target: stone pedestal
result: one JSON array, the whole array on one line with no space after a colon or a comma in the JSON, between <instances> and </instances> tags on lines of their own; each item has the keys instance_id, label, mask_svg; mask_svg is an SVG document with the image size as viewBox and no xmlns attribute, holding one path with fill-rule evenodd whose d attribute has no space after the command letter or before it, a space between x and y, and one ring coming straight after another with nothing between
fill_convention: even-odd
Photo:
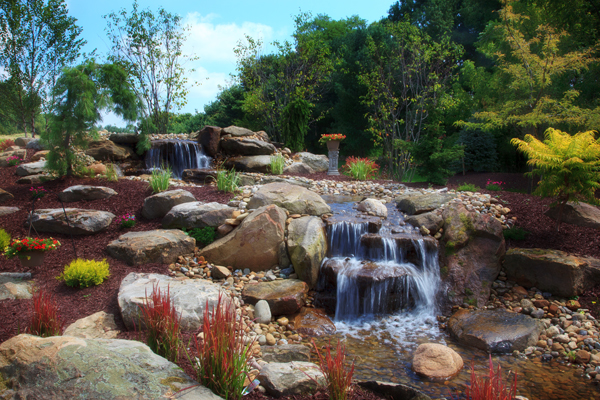
<instances>
[{"instance_id":1,"label":"stone pedestal","mask_svg":"<svg viewBox=\"0 0 600 400\"><path fill-rule=\"evenodd\" d=\"M328 154L329 160L329 164L328 175L339 175L338 168L338 163L339 151L335 150L329 150Z\"/></svg>"}]
</instances>

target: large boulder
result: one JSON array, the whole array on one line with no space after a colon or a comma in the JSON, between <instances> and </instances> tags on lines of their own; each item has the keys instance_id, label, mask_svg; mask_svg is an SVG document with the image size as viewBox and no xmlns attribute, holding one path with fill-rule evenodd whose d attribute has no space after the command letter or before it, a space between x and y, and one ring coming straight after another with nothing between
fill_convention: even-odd
<instances>
[{"instance_id":1,"label":"large boulder","mask_svg":"<svg viewBox=\"0 0 600 400\"><path fill-rule=\"evenodd\" d=\"M19 211L19 208L17 207L0 207L0 216L4 216L7 215L12 214Z\"/></svg>"},{"instance_id":2,"label":"large boulder","mask_svg":"<svg viewBox=\"0 0 600 400\"><path fill-rule=\"evenodd\" d=\"M578 296L600 283L600 260L589 257L581 257L557 250L539 249L529 249L513 248L506 252L504 267L507 274L507 278L525 287L535 287L540 290L551 293L557 296L567 297Z\"/></svg>"},{"instance_id":3,"label":"large boulder","mask_svg":"<svg viewBox=\"0 0 600 400\"><path fill-rule=\"evenodd\" d=\"M162 225L164 229L177 228L184 228L188 229L210 227L217 227L225 223L226 219L232 219L235 209L226 205L214 202L210 203L196 202L191 202L178 205L171 209L162 220Z\"/></svg>"},{"instance_id":4,"label":"large boulder","mask_svg":"<svg viewBox=\"0 0 600 400\"><path fill-rule=\"evenodd\" d=\"M300 162L295 162L290 165L284 168L283 170L283 174L311 174L315 173L314 169L312 168L308 165L304 163Z\"/></svg>"},{"instance_id":5,"label":"large boulder","mask_svg":"<svg viewBox=\"0 0 600 400\"><path fill-rule=\"evenodd\" d=\"M454 194L437 192L435 193L431 193L412 196L404 196L397 200L397 207L399 210L404 212L408 215L414 215L429 212L441 207L457 196Z\"/></svg>"},{"instance_id":6,"label":"large boulder","mask_svg":"<svg viewBox=\"0 0 600 400\"><path fill-rule=\"evenodd\" d=\"M35 139L30 141L29 141L25 147L27 149L32 149L39 152L40 151L45 150L45 147L40 140L41 139Z\"/></svg>"},{"instance_id":7,"label":"large boulder","mask_svg":"<svg viewBox=\"0 0 600 400\"><path fill-rule=\"evenodd\" d=\"M239 127L232 125L222 129L222 135L230 135L233 137L244 137L251 136L255 135L255 133L247 128Z\"/></svg>"},{"instance_id":8,"label":"large boulder","mask_svg":"<svg viewBox=\"0 0 600 400\"><path fill-rule=\"evenodd\" d=\"M14 199L14 196L10 193L0 188L0 203L3 203L10 200Z\"/></svg>"},{"instance_id":9,"label":"large boulder","mask_svg":"<svg viewBox=\"0 0 600 400\"><path fill-rule=\"evenodd\" d=\"M336 329L335 325L323 310L314 308L303 307L298 314L290 317L291 324L294 330L303 335L312 336L316 336L331 335L335 333Z\"/></svg>"},{"instance_id":10,"label":"large boulder","mask_svg":"<svg viewBox=\"0 0 600 400\"><path fill-rule=\"evenodd\" d=\"M308 216L292 220L288 227L288 239L287 243L290 260L299 278L308 284L311 289L317 284L321 264L326 255L327 249L327 240L325 230L325 225L320 217L312 216Z\"/></svg>"},{"instance_id":11,"label":"large boulder","mask_svg":"<svg viewBox=\"0 0 600 400\"><path fill-rule=\"evenodd\" d=\"M164 398L166 394L197 384L183 372L180 367L153 353L147 345L138 341L110 339L85 339L66 336L58 336L43 338L26 334L20 334L0 344L0 398L21 399L94 399L102 400L123 399L155 399ZM215 396L205 399L219 399ZM205 396L211 396L208 390Z\"/></svg>"},{"instance_id":12,"label":"large boulder","mask_svg":"<svg viewBox=\"0 0 600 400\"><path fill-rule=\"evenodd\" d=\"M412 366L414 371L418 374L426 377L430 379L435 379L444 380L452 377L459 373L463 366L463 360L457 352L450 348L441 344L433 343L424 343L419 345L413 357Z\"/></svg>"},{"instance_id":13,"label":"large boulder","mask_svg":"<svg viewBox=\"0 0 600 400\"><path fill-rule=\"evenodd\" d=\"M30 162L35 162L39 161L43 158L44 159L47 157L50 152L49 150L41 150L43 151L38 151L31 157Z\"/></svg>"},{"instance_id":14,"label":"large boulder","mask_svg":"<svg viewBox=\"0 0 600 400\"><path fill-rule=\"evenodd\" d=\"M124 133L113 133L109 136L109 140L117 144L135 145L139 142L141 135L134 133L128 133L122 132Z\"/></svg>"},{"instance_id":15,"label":"large boulder","mask_svg":"<svg viewBox=\"0 0 600 400\"><path fill-rule=\"evenodd\" d=\"M299 186L283 183L272 183L263 186L256 192L248 204L248 209L255 209L270 204L274 204L287 210L292 214L306 214L319 216L323 214L330 213L331 209L319 195L309 190Z\"/></svg>"},{"instance_id":16,"label":"large boulder","mask_svg":"<svg viewBox=\"0 0 600 400\"><path fill-rule=\"evenodd\" d=\"M88 339L113 339L117 337L120 332L117 327L114 316L103 311L100 311L89 316L79 319L67 327L63 333L64 336L70 336Z\"/></svg>"},{"instance_id":17,"label":"large boulder","mask_svg":"<svg viewBox=\"0 0 600 400\"><path fill-rule=\"evenodd\" d=\"M31 273L2 272L0 275L0 300L11 299L9 300L22 299L31 299L33 291L33 283Z\"/></svg>"},{"instance_id":18,"label":"large boulder","mask_svg":"<svg viewBox=\"0 0 600 400\"><path fill-rule=\"evenodd\" d=\"M317 155L307 152L299 152L294 155L293 158L294 161L303 163L309 166L315 172L327 172L329 168L329 160L327 156L323 155Z\"/></svg>"},{"instance_id":19,"label":"large boulder","mask_svg":"<svg viewBox=\"0 0 600 400\"><path fill-rule=\"evenodd\" d=\"M193 194L185 190L179 189L176 190L166 191L147 197L144 201L142 209L142 216L148 219L163 218L174 206L185 203L195 202L196 200Z\"/></svg>"},{"instance_id":20,"label":"large boulder","mask_svg":"<svg viewBox=\"0 0 600 400\"><path fill-rule=\"evenodd\" d=\"M478 348L491 353L510 353L516 350L521 351L530 346L535 345L543 328L541 322L523 314L514 313L501 309L472 311L465 309L461 309L451 316L448 322L450 333L462 344Z\"/></svg>"},{"instance_id":21,"label":"large boulder","mask_svg":"<svg viewBox=\"0 0 600 400\"><path fill-rule=\"evenodd\" d=\"M171 302L181 317L181 329L186 330L195 330L202 326L205 307L208 303L209 310L215 308L220 298L223 305L228 305L231 301L229 296L222 292L219 285L206 280L196 279L190 279L182 280L163 275L131 272L121 282L118 295L118 303L125 326L130 330L141 327L139 318L140 306L146 304L146 297L152 297L153 288L157 288L166 295L168 291Z\"/></svg>"},{"instance_id":22,"label":"large boulder","mask_svg":"<svg viewBox=\"0 0 600 400\"><path fill-rule=\"evenodd\" d=\"M45 172L45 168L46 162L45 160L41 160L36 162L20 164L16 169L15 174L22 177L27 176L36 175Z\"/></svg>"},{"instance_id":23,"label":"large boulder","mask_svg":"<svg viewBox=\"0 0 600 400\"><path fill-rule=\"evenodd\" d=\"M218 127L214 126L205 126L198 134L198 141L202 148L205 154L211 157L215 157L219 153L220 149L220 140L222 129Z\"/></svg>"},{"instance_id":24,"label":"large boulder","mask_svg":"<svg viewBox=\"0 0 600 400\"><path fill-rule=\"evenodd\" d=\"M118 145L109 140L100 140L91 142L85 152L86 155L90 156L99 161L122 161L133 155L133 152L130 148Z\"/></svg>"},{"instance_id":25,"label":"large boulder","mask_svg":"<svg viewBox=\"0 0 600 400\"><path fill-rule=\"evenodd\" d=\"M22 147L26 147L28 143L36 139L29 137L19 137L14 140L15 145L18 146Z\"/></svg>"},{"instance_id":26,"label":"large boulder","mask_svg":"<svg viewBox=\"0 0 600 400\"><path fill-rule=\"evenodd\" d=\"M33 185L45 183L45 182L53 180L53 179L50 175L44 174L35 174L37 175L24 176L17 180L16 183L20 184L24 184Z\"/></svg>"},{"instance_id":27,"label":"large boulder","mask_svg":"<svg viewBox=\"0 0 600 400\"><path fill-rule=\"evenodd\" d=\"M271 144L258 139L245 139L241 140L233 139L221 139L220 144L221 149L226 154L237 156L247 156L270 155L274 154L276 150L275 146Z\"/></svg>"},{"instance_id":28,"label":"large boulder","mask_svg":"<svg viewBox=\"0 0 600 400\"><path fill-rule=\"evenodd\" d=\"M194 252L195 246L195 240L180 230L165 230L159 229L157 230L126 233L108 244L107 249L108 254L117 259L125 261L130 265L139 265L149 263L162 263L167 264L175 262L180 255L190 254Z\"/></svg>"},{"instance_id":29,"label":"large boulder","mask_svg":"<svg viewBox=\"0 0 600 400\"><path fill-rule=\"evenodd\" d=\"M444 222L443 218L439 213L435 211L423 213L422 214L414 215L405 218L405 222L417 228L421 228L423 226L433 234L437 232L443 226Z\"/></svg>"},{"instance_id":30,"label":"large boulder","mask_svg":"<svg viewBox=\"0 0 600 400\"><path fill-rule=\"evenodd\" d=\"M326 380L319 367L315 363L297 361L286 363L268 363L263 366L258 377L261 384L269 394L277 398L284 396L297 395L307 395L314 394L318 388L326 386Z\"/></svg>"},{"instance_id":31,"label":"large boulder","mask_svg":"<svg viewBox=\"0 0 600 400\"><path fill-rule=\"evenodd\" d=\"M578 203L568 202L563 207L561 222L579 226L592 228L596 229L600 229L600 209L592 205L582 202ZM555 206L546 211L545 215L555 220L557 220L559 213L559 206Z\"/></svg>"},{"instance_id":32,"label":"large boulder","mask_svg":"<svg viewBox=\"0 0 600 400\"><path fill-rule=\"evenodd\" d=\"M379 200L371 198L368 198L358 203L357 210L372 215L378 216L383 218L387 218L388 211L385 205Z\"/></svg>"},{"instance_id":33,"label":"large boulder","mask_svg":"<svg viewBox=\"0 0 600 400\"><path fill-rule=\"evenodd\" d=\"M117 194L117 192L111 188L100 186L77 185L67 188L57 195L61 201L66 202L89 201L109 198Z\"/></svg>"},{"instance_id":34,"label":"large boulder","mask_svg":"<svg viewBox=\"0 0 600 400\"><path fill-rule=\"evenodd\" d=\"M272 315L289 315L297 312L305 303L307 294L309 289L306 283L295 279L286 279L267 282L263 282L255 284L249 284L245 285L241 295L245 303L254 305L261 300L265 300L269 305Z\"/></svg>"},{"instance_id":35,"label":"large boulder","mask_svg":"<svg viewBox=\"0 0 600 400\"><path fill-rule=\"evenodd\" d=\"M505 243L502 228L500 221L487 214L479 214L475 212L470 212L462 205L455 204L445 208L442 215L444 222L444 234L441 241L443 250L442 259L444 275L448 296L448 305L468 302L482 305L486 303L489 298L491 286L496 279L500 271L505 252Z\"/></svg>"},{"instance_id":36,"label":"large boulder","mask_svg":"<svg viewBox=\"0 0 600 400\"><path fill-rule=\"evenodd\" d=\"M254 271L266 270L278 264L280 244L284 242L284 236L286 215L284 210L274 205L261 207L251 212L233 232L203 248L200 254L213 264L231 266L235 268L248 268Z\"/></svg>"},{"instance_id":37,"label":"large boulder","mask_svg":"<svg viewBox=\"0 0 600 400\"><path fill-rule=\"evenodd\" d=\"M29 216L26 223L27 227L31 221L34 229L39 232L59 233L64 234L85 235L89 235L97 233L107 228L112 222L115 216L114 214L104 211L70 208L60 209L43 209L35 210L32 216Z\"/></svg>"},{"instance_id":38,"label":"large boulder","mask_svg":"<svg viewBox=\"0 0 600 400\"><path fill-rule=\"evenodd\" d=\"M193 182L202 184L206 184L211 182L215 182L217 177L218 171L210 169L184 169L182 173L182 177L181 179L187 182Z\"/></svg>"},{"instance_id":39,"label":"large boulder","mask_svg":"<svg viewBox=\"0 0 600 400\"><path fill-rule=\"evenodd\" d=\"M244 172L265 173L270 172L271 155L258 155L256 156L251 156L237 157L231 158L226 161L224 165L225 167L230 169L232 168L238 171Z\"/></svg>"},{"instance_id":40,"label":"large boulder","mask_svg":"<svg viewBox=\"0 0 600 400\"><path fill-rule=\"evenodd\" d=\"M23 160L26 157L27 153L25 149L19 149L17 150L12 150L8 151L0 152L0 167L5 167L9 166L9 162L8 158L15 156L16 156Z\"/></svg>"}]
</instances>

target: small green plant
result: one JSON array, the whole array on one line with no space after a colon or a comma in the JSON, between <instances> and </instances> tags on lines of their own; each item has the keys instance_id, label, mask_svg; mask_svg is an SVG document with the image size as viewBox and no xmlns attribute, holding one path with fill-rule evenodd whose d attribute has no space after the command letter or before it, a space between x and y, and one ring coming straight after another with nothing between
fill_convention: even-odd
<instances>
[{"instance_id":1,"label":"small green plant","mask_svg":"<svg viewBox=\"0 0 600 400\"><path fill-rule=\"evenodd\" d=\"M110 163L106 165L106 176L107 180L114 182L118 182L119 178L115 165L112 163Z\"/></svg>"},{"instance_id":2,"label":"small green plant","mask_svg":"<svg viewBox=\"0 0 600 400\"><path fill-rule=\"evenodd\" d=\"M504 386L501 374L500 364L495 372L494 369L492 359L490 354L489 359L489 373L487 377L478 377L475 373L474 361L471 366L471 372L470 387L465 388L465 400L513 400L517 394L517 375L515 374L513 383L510 389ZM454 400L454 396L450 393L450 398ZM457 392L458 398L462 398Z\"/></svg>"},{"instance_id":3,"label":"small green plant","mask_svg":"<svg viewBox=\"0 0 600 400\"><path fill-rule=\"evenodd\" d=\"M283 170L285 166L285 159L283 155L279 154L270 158L270 170L272 174L279 175L283 173Z\"/></svg>"},{"instance_id":4,"label":"small green plant","mask_svg":"<svg viewBox=\"0 0 600 400\"><path fill-rule=\"evenodd\" d=\"M215 228L207 226L202 228L194 228L186 232L189 236L195 238L196 242L205 245L207 245L211 243L215 240L216 234Z\"/></svg>"},{"instance_id":5,"label":"small green plant","mask_svg":"<svg viewBox=\"0 0 600 400\"><path fill-rule=\"evenodd\" d=\"M40 290L33 295L33 310L29 330L31 334L43 337L57 336L61 335L62 327L62 322L58 313L58 305L56 300L53 295L42 290Z\"/></svg>"},{"instance_id":6,"label":"small green plant","mask_svg":"<svg viewBox=\"0 0 600 400\"><path fill-rule=\"evenodd\" d=\"M11 235L3 229L0 229L0 253L4 253L9 245L10 245L11 239Z\"/></svg>"},{"instance_id":7,"label":"small green plant","mask_svg":"<svg viewBox=\"0 0 600 400\"><path fill-rule=\"evenodd\" d=\"M6 159L6 162L7 160L9 166L15 166L19 164L24 160L19 157L20 156L11 156Z\"/></svg>"},{"instance_id":8,"label":"small green plant","mask_svg":"<svg viewBox=\"0 0 600 400\"><path fill-rule=\"evenodd\" d=\"M238 189L240 178L238 173L233 170L221 170L217 172L217 180L216 178L217 185L217 189L220 191L230 192L234 192Z\"/></svg>"},{"instance_id":9,"label":"small green plant","mask_svg":"<svg viewBox=\"0 0 600 400\"><path fill-rule=\"evenodd\" d=\"M357 180L362 180L373 179L379 170L379 166L373 161L367 158L358 158L351 156L346 158L346 164L341 168L343 173Z\"/></svg>"},{"instance_id":10,"label":"small green plant","mask_svg":"<svg viewBox=\"0 0 600 400\"><path fill-rule=\"evenodd\" d=\"M472 296L474 294L472 290L469 288L465 288L465 294L468 296Z\"/></svg>"},{"instance_id":11,"label":"small green plant","mask_svg":"<svg viewBox=\"0 0 600 400\"><path fill-rule=\"evenodd\" d=\"M577 353L574 351L570 351L566 354L567 360L568 358L571 362L575 362L575 361L577 357Z\"/></svg>"},{"instance_id":12,"label":"small green plant","mask_svg":"<svg viewBox=\"0 0 600 400\"><path fill-rule=\"evenodd\" d=\"M63 273L56 278L56 279L64 281L67 286L84 288L101 284L105 280L110 276L109 265L105 258L103 261L76 259L66 266L65 267Z\"/></svg>"},{"instance_id":13,"label":"small green plant","mask_svg":"<svg viewBox=\"0 0 600 400\"><path fill-rule=\"evenodd\" d=\"M127 214L126 214L118 218L118 222L119 224L121 229L128 229L133 227L136 223L135 215Z\"/></svg>"},{"instance_id":14,"label":"small green plant","mask_svg":"<svg viewBox=\"0 0 600 400\"><path fill-rule=\"evenodd\" d=\"M170 167L166 167L164 166L160 169L153 169L150 178L150 186L152 189L152 193L158 193L163 192L169 188L169 181L173 173Z\"/></svg>"},{"instance_id":15,"label":"small green plant","mask_svg":"<svg viewBox=\"0 0 600 400\"><path fill-rule=\"evenodd\" d=\"M481 189L480 188L473 184L467 184L466 182L459 186L458 185L457 191L462 191L477 192Z\"/></svg>"},{"instance_id":16,"label":"small green plant","mask_svg":"<svg viewBox=\"0 0 600 400\"><path fill-rule=\"evenodd\" d=\"M182 343L180 334L181 328L181 317L177 312L174 305L171 301L169 286L166 292L161 291L159 287L154 285L150 299L146 293L145 304L140 305L141 315L140 326L145 327L146 331L147 344L153 352L173 362L177 360Z\"/></svg>"},{"instance_id":17,"label":"small green plant","mask_svg":"<svg viewBox=\"0 0 600 400\"><path fill-rule=\"evenodd\" d=\"M510 227L512 228L504 229L503 234L505 239L518 240L524 240L528 236L530 232L520 227Z\"/></svg>"},{"instance_id":18,"label":"small green plant","mask_svg":"<svg viewBox=\"0 0 600 400\"><path fill-rule=\"evenodd\" d=\"M321 354L313 338L312 343L317 355L321 371L326 379L330 400L346 400L351 390L352 382L352 378L354 370L354 362L349 369L346 366L346 360L345 347L338 341L336 348L335 355L331 354L331 343L327 346L325 354Z\"/></svg>"},{"instance_id":19,"label":"small green plant","mask_svg":"<svg viewBox=\"0 0 600 400\"><path fill-rule=\"evenodd\" d=\"M486 184L486 189L492 191L500 191L502 190L502 186L504 183L505 182L497 181L491 181L489 178Z\"/></svg>"}]
</instances>

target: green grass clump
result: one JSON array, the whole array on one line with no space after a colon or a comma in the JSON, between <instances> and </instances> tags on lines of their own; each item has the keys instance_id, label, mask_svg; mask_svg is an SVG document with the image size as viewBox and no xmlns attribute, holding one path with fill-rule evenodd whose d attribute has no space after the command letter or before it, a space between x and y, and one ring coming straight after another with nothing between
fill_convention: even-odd
<instances>
[{"instance_id":1,"label":"green grass clump","mask_svg":"<svg viewBox=\"0 0 600 400\"><path fill-rule=\"evenodd\" d=\"M467 184L466 182L459 186L458 185L457 191L462 191L477 192L481 189L479 187L473 184Z\"/></svg>"},{"instance_id":2,"label":"green grass clump","mask_svg":"<svg viewBox=\"0 0 600 400\"><path fill-rule=\"evenodd\" d=\"M186 232L189 236L195 238L196 242L204 245L208 245L214 241L216 236L216 232L215 228L209 226L201 228L194 228Z\"/></svg>"},{"instance_id":3,"label":"green grass clump","mask_svg":"<svg viewBox=\"0 0 600 400\"><path fill-rule=\"evenodd\" d=\"M0 229L0 253L3 253L9 245L11 240L11 235L3 229Z\"/></svg>"},{"instance_id":4,"label":"green grass clump","mask_svg":"<svg viewBox=\"0 0 600 400\"><path fill-rule=\"evenodd\" d=\"M240 178L238 173L233 170L221 170L217 172L217 189L220 191L230 192L234 192L238 189Z\"/></svg>"},{"instance_id":5,"label":"green grass clump","mask_svg":"<svg viewBox=\"0 0 600 400\"><path fill-rule=\"evenodd\" d=\"M530 232L527 231L522 228L518 227L511 227L511 228L504 230L503 233L505 239L518 240L523 240L528 236Z\"/></svg>"},{"instance_id":6,"label":"green grass clump","mask_svg":"<svg viewBox=\"0 0 600 400\"><path fill-rule=\"evenodd\" d=\"M115 165L112 163L110 163L106 165L106 179L112 182L115 182L119 180L118 174Z\"/></svg>"},{"instance_id":7,"label":"green grass clump","mask_svg":"<svg viewBox=\"0 0 600 400\"><path fill-rule=\"evenodd\" d=\"M76 259L66 266L63 272L57 279L64 281L67 286L84 288L101 284L106 279L110 276L108 263L105 258L102 262L92 260Z\"/></svg>"},{"instance_id":8,"label":"green grass clump","mask_svg":"<svg viewBox=\"0 0 600 400\"><path fill-rule=\"evenodd\" d=\"M354 179L358 180L362 180L373 179L379 171L379 166L373 161L367 158L358 158L351 156L346 159L346 164L342 167L342 171Z\"/></svg>"},{"instance_id":9,"label":"green grass clump","mask_svg":"<svg viewBox=\"0 0 600 400\"><path fill-rule=\"evenodd\" d=\"M272 174L279 175L283 173L283 170L285 166L285 159L283 155L279 154L271 157L270 162L270 169Z\"/></svg>"},{"instance_id":10,"label":"green grass clump","mask_svg":"<svg viewBox=\"0 0 600 400\"><path fill-rule=\"evenodd\" d=\"M154 169L150 178L149 183L153 193L157 193L165 191L168 189L170 184L169 181L172 176L172 170L169 166L165 167L159 169Z\"/></svg>"}]
</instances>

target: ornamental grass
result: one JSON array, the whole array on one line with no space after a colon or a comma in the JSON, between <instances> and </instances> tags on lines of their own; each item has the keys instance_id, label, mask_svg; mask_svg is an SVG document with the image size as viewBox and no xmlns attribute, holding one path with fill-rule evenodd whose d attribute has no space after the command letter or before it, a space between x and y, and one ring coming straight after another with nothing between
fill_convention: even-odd
<instances>
[{"instance_id":1,"label":"ornamental grass","mask_svg":"<svg viewBox=\"0 0 600 400\"><path fill-rule=\"evenodd\" d=\"M52 294L48 293L43 290L40 290L33 295L33 311L29 329L31 334L43 337L57 336L61 335L62 327L62 322L58 312L58 303Z\"/></svg>"},{"instance_id":2,"label":"ornamental grass","mask_svg":"<svg viewBox=\"0 0 600 400\"><path fill-rule=\"evenodd\" d=\"M346 400L351 392L352 380L354 369L354 361L349 369L346 366L346 361L345 346L338 341L334 354L332 356L330 341L323 355L319 350L313 339L312 343L318 358L320 369L327 381L327 387L329 394L329 398L333 400Z\"/></svg>"},{"instance_id":3,"label":"ornamental grass","mask_svg":"<svg viewBox=\"0 0 600 400\"><path fill-rule=\"evenodd\" d=\"M470 386L465 389L466 400L513 400L517 394L517 375L515 374L513 382L509 390L504 384L501 375L501 368L500 364L494 372L494 369L492 359L490 354L489 359L489 371L487 377L478 377L475 372L474 361L471 365L471 373ZM454 396L450 395L453 400L454 400Z\"/></svg>"}]
</instances>

